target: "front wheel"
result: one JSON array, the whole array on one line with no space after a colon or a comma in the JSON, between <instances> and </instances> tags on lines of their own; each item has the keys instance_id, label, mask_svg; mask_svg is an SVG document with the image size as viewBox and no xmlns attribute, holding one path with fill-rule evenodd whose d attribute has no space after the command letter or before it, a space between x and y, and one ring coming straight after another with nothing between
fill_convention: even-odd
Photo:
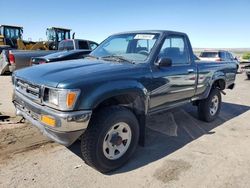
<instances>
[{"instance_id":1,"label":"front wheel","mask_svg":"<svg viewBox=\"0 0 250 188\"><path fill-rule=\"evenodd\" d=\"M128 161L128 160L134 152L137 146L139 137L139 125L137 120L134 114L129 110L123 107L108 107L110 108L105 108L94 114L91 121L89 126L85 132L82 136L81 141L81 149L83 158L87 164L95 168L101 172L105 173L113 170L119 167Z\"/></svg>"},{"instance_id":2,"label":"front wheel","mask_svg":"<svg viewBox=\"0 0 250 188\"><path fill-rule=\"evenodd\" d=\"M220 111L221 105L221 94L219 90L220 89L214 88L216 89L212 89L209 95L206 99L199 101L198 108L198 113L199 119L204 120L202 121L210 122L214 120L218 115Z\"/></svg>"}]
</instances>

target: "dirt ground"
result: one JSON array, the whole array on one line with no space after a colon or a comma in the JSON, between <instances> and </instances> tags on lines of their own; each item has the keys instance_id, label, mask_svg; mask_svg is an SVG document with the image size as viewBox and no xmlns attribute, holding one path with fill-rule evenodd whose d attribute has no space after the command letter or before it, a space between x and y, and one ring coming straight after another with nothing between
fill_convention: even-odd
<instances>
[{"instance_id":1,"label":"dirt ground","mask_svg":"<svg viewBox=\"0 0 250 188\"><path fill-rule=\"evenodd\" d=\"M206 187L221 188L250 187L250 149L249 145L250 141L250 80L246 80L246 74L237 74L236 89L226 91L227 95L223 97L223 103L221 112L219 118L215 121L211 123L205 123L197 120L196 108L190 105L174 109L148 118L146 134L146 143L145 147L138 146L137 151L130 161L121 168L107 175L103 175L85 164L80 156L79 143L78 141L68 148L57 144L50 141L41 135L39 131L30 124L20 122L20 118L15 117L14 109L11 103L12 88L10 76L4 76L0 77L0 112L4 115L10 116L10 118L0 122L0 187L89 187L108 187L110 188L125 187Z\"/></svg>"}]
</instances>

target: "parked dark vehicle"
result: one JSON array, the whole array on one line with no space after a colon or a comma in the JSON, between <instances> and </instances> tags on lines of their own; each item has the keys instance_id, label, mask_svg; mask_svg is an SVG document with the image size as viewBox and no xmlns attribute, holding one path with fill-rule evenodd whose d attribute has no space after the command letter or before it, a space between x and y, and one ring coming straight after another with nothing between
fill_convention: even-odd
<instances>
[{"instance_id":1,"label":"parked dark vehicle","mask_svg":"<svg viewBox=\"0 0 250 188\"><path fill-rule=\"evenodd\" d=\"M109 37L103 42L85 59L60 63L52 63L40 65L17 71L13 75L14 92L13 101L18 115L22 116L40 129L43 133L56 142L67 146L72 144L76 139L80 138L82 156L86 163L104 173L116 169L125 163L132 155L136 149L138 143L144 146L146 116L188 103L192 103L197 106L199 118L207 122L213 121L219 114L221 107L221 94L225 88L233 89L236 73L236 64L232 62L220 62L222 63L195 61L191 45L186 34L172 31L139 31L133 32L120 33Z\"/></svg>"},{"instance_id":2,"label":"parked dark vehicle","mask_svg":"<svg viewBox=\"0 0 250 188\"><path fill-rule=\"evenodd\" d=\"M98 45L98 43L92 41L79 39L67 39L69 40L64 40L59 43L58 49L59 51L66 50L84 49L94 50Z\"/></svg>"},{"instance_id":3,"label":"parked dark vehicle","mask_svg":"<svg viewBox=\"0 0 250 188\"><path fill-rule=\"evenodd\" d=\"M6 71L13 72L16 70L30 66L31 62L32 57L41 57L56 53L57 51L49 50L51 51L43 50L32 50L28 51L18 50L3 50L3 51L0 56L0 71L1 75L5 73ZM68 50L77 50L70 53L61 53L65 55L62 59L69 60L71 56L74 59L78 58L76 57L82 58L81 54L85 54L88 50L92 51L98 44L92 41L87 40L75 39L66 39L68 40L64 40L59 43L59 51ZM56 54L52 56L51 60L58 61L60 60L56 60L56 57L60 58L59 57L60 53ZM78 49L81 50L87 50L86 52L82 51L78 51Z\"/></svg>"},{"instance_id":4,"label":"parked dark vehicle","mask_svg":"<svg viewBox=\"0 0 250 188\"><path fill-rule=\"evenodd\" d=\"M248 80L249 79L250 81L250 65L247 65L242 68L245 70Z\"/></svg>"},{"instance_id":5,"label":"parked dark vehicle","mask_svg":"<svg viewBox=\"0 0 250 188\"><path fill-rule=\"evenodd\" d=\"M47 56L31 58L31 64L34 65L42 64L47 63L55 62L60 61L71 60L83 58L91 52L91 50L71 50L69 51L64 51L58 52L51 54L47 55Z\"/></svg>"}]
</instances>

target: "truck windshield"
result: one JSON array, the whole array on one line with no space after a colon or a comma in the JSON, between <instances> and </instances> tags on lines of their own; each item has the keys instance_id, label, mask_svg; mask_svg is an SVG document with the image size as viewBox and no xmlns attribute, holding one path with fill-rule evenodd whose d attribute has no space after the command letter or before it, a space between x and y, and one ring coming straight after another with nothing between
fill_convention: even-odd
<instances>
[{"instance_id":1,"label":"truck windshield","mask_svg":"<svg viewBox=\"0 0 250 188\"><path fill-rule=\"evenodd\" d=\"M9 38L14 39L22 38L21 35L22 37L22 32L20 28L16 28L12 27L14 28L10 27L6 27L4 31L5 38Z\"/></svg>"},{"instance_id":2,"label":"truck windshield","mask_svg":"<svg viewBox=\"0 0 250 188\"><path fill-rule=\"evenodd\" d=\"M59 40L59 42L66 39L70 39L70 31L58 30L57 31L54 29L47 29L47 34L46 32L47 38L50 41L56 41L56 38L58 42Z\"/></svg>"},{"instance_id":3,"label":"truck windshield","mask_svg":"<svg viewBox=\"0 0 250 188\"><path fill-rule=\"evenodd\" d=\"M58 37L58 41L61 41L66 39L70 39L70 31L59 30L57 33Z\"/></svg>"},{"instance_id":4,"label":"truck windshield","mask_svg":"<svg viewBox=\"0 0 250 188\"><path fill-rule=\"evenodd\" d=\"M125 59L132 62L136 63L140 63L145 62L145 61L148 57L155 43L159 36L159 34L155 34L151 33L150 34L138 33L131 33L129 34L124 34L116 35L112 36L107 39L94 50L90 55L93 56L100 58L113 57L118 57L121 59L119 60Z\"/></svg>"},{"instance_id":5,"label":"truck windshield","mask_svg":"<svg viewBox=\"0 0 250 188\"><path fill-rule=\"evenodd\" d=\"M54 35L56 35L54 30L50 29L49 30L48 28L46 33L48 41L55 41L56 36Z\"/></svg>"}]
</instances>

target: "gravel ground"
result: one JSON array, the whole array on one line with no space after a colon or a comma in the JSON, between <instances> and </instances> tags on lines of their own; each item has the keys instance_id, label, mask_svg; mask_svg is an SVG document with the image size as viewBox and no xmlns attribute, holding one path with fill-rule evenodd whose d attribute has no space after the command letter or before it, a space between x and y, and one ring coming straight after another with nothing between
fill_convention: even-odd
<instances>
[{"instance_id":1,"label":"gravel ground","mask_svg":"<svg viewBox=\"0 0 250 188\"><path fill-rule=\"evenodd\" d=\"M197 120L196 108L190 105L168 111L148 118L146 134L146 147L138 147L136 153L128 163L118 170L106 175L100 173L85 164L80 155L79 142L74 143L71 147L67 148L52 142L43 137L37 129L26 123L20 123L20 117L19 119L14 116L14 109L11 103L11 98L12 88L10 82L10 76L6 76L0 77L0 85L5 87L0 93L0 112L11 117L8 121L0 122L0 187L102 187L116 188L117 187L189 187L218 187L222 188L227 187L250 187L250 150L249 146L250 140L250 81L246 79L245 73L237 76L237 84L235 89L226 91L227 95L223 97L223 103L222 110L218 119L211 123L205 123Z\"/></svg>"}]
</instances>

